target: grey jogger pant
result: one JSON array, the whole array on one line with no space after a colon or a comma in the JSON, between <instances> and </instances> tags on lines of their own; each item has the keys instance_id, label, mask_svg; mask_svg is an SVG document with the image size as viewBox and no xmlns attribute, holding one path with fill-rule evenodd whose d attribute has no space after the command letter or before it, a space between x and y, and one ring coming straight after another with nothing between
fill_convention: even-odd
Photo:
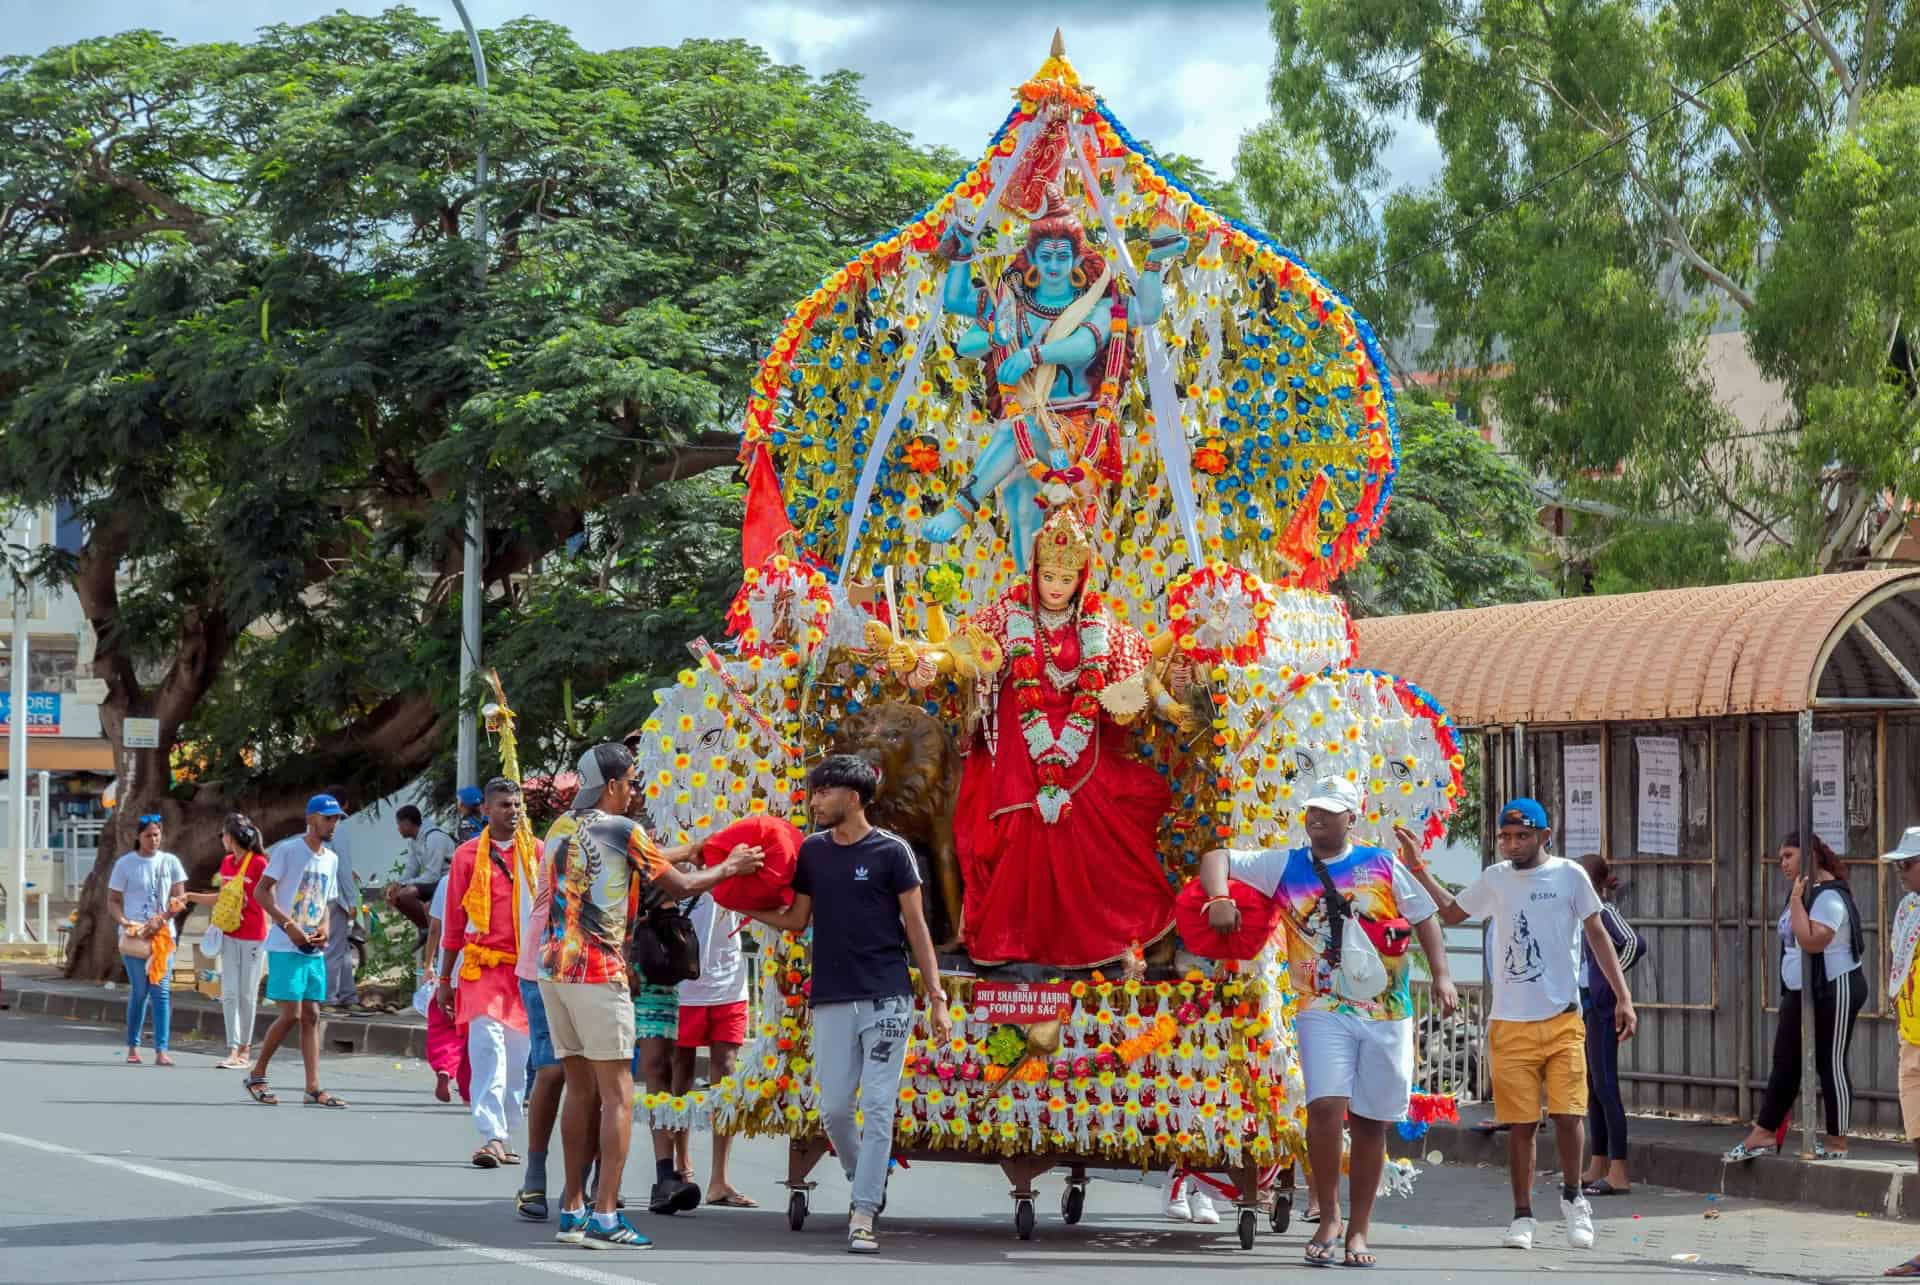
<instances>
[{"instance_id":1,"label":"grey jogger pant","mask_svg":"<svg viewBox=\"0 0 1920 1285\"><path fill-rule=\"evenodd\" d=\"M813 1049L825 1129L852 1187L852 1206L857 1212L876 1213L884 1200L900 1082L913 1020L912 998L905 995L814 1006L812 1011ZM865 1126L855 1125L856 1090Z\"/></svg>"}]
</instances>

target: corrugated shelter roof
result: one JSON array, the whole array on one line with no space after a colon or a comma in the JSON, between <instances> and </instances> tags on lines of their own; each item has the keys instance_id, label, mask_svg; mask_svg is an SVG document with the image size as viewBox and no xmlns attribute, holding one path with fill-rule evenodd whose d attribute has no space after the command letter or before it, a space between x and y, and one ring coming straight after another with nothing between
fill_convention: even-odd
<instances>
[{"instance_id":1,"label":"corrugated shelter roof","mask_svg":"<svg viewBox=\"0 0 1920 1285\"><path fill-rule=\"evenodd\" d=\"M1461 726L1671 719L1798 711L1831 700L1913 705L1920 694L1909 675L1920 674L1920 571L1873 571L1721 586L1580 598L1355 621L1360 665L1400 675L1427 690ZM1873 645L1876 638L1892 653L1893 664Z\"/></svg>"}]
</instances>

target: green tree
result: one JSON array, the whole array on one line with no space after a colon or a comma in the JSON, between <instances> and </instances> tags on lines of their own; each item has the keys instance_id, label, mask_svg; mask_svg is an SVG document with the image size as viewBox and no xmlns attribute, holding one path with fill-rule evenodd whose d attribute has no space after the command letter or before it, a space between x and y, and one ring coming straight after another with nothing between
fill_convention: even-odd
<instances>
[{"instance_id":1,"label":"green tree","mask_svg":"<svg viewBox=\"0 0 1920 1285\"><path fill-rule=\"evenodd\" d=\"M787 306L856 248L927 203L957 166L870 119L852 74L814 78L736 41L589 53L551 24L521 20L484 34L493 92L478 94L464 40L406 8L265 29L253 43L182 46L141 31L0 61L0 495L76 506L88 529L78 556L49 558L41 573L70 581L98 638L95 672L109 684L101 721L116 744L127 716L157 717L162 746L122 755L122 819L164 800L176 847L205 874L220 816L239 805L276 835L297 827L300 801L320 781L345 781L362 803L417 775L447 744L454 712L461 530L471 500L484 501L489 654L558 658L520 704L530 747L583 731L554 695L573 668L577 700L612 717L617 676L665 671L667 629L647 630L648 613L710 611L718 594L693 571L738 555L718 521L689 523L684 556L666 516L714 496L686 479L732 462L749 372ZM76 935L75 970L101 976L113 968L113 932L100 928L106 860L130 841L124 823L104 838ZM625 595L642 627L602 630L606 595ZM494 235L484 263L462 231L482 202ZM493 172L485 192L472 185L475 140L485 137ZM592 638L591 667L552 635L570 631ZM192 762L194 782L168 788L177 753ZM594 593L563 600L590 565Z\"/></svg>"},{"instance_id":2,"label":"green tree","mask_svg":"<svg viewBox=\"0 0 1920 1285\"><path fill-rule=\"evenodd\" d=\"M1391 504L1380 536L1363 564L1335 584L1356 616L1389 615L1495 605L1550 596L1551 586L1536 570L1532 558L1539 552L1538 501L1527 477L1444 404L1418 403L1401 405L1399 465Z\"/></svg>"},{"instance_id":3,"label":"green tree","mask_svg":"<svg viewBox=\"0 0 1920 1285\"><path fill-rule=\"evenodd\" d=\"M1722 528L1739 553L1771 552L1773 567L1825 570L1885 555L1906 527L1903 505L1879 503L1882 491L1911 495L1912 369L1902 369L1915 315L1884 270L1904 213L1910 230L1910 138L1900 92L1920 82L1920 27L1907 0L1674 0L1660 4L1539 5L1500 0L1412 7L1389 0L1270 0L1278 53L1270 86L1276 121L1342 214L1377 211L1351 238L1374 316L1402 341L1416 300L1431 309L1437 332L1422 361L1488 372L1462 396L1486 396L1519 459L1568 494L1618 509L1628 521L1659 514L1703 531ZM1708 334L1731 325L1743 330L1757 358L1790 389L1793 420L1760 437L1737 427L1702 367ZM1426 190L1388 191L1380 160L1399 120L1410 116L1433 128L1445 163Z\"/></svg>"}]
</instances>

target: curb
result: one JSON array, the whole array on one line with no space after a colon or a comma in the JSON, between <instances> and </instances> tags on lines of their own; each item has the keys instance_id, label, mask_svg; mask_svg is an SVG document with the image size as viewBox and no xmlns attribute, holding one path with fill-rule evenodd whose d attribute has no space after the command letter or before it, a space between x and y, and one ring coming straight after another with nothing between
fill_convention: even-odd
<instances>
[{"instance_id":1,"label":"curb","mask_svg":"<svg viewBox=\"0 0 1920 1285\"><path fill-rule=\"evenodd\" d=\"M425 1031L424 1026L354 1017L338 1018L322 1015L319 1027L322 1052L341 1054L364 1054L425 1059ZM124 1024L129 1000L122 994L82 994L24 987L8 989L9 1006L14 1012L102 1023ZM195 1004L174 1006L170 1031L173 1039L197 1039L224 1045L226 1034L222 1011ZM273 1023L272 1003L263 999L255 1026L256 1045Z\"/></svg>"},{"instance_id":2,"label":"curb","mask_svg":"<svg viewBox=\"0 0 1920 1285\"><path fill-rule=\"evenodd\" d=\"M1635 1178L1677 1189L1778 1204L1795 1204L1842 1212L1898 1218L1920 1216L1920 1177L1909 1164L1872 1160L1817 1162L1789 1156L1767 1157L1736 1165L1726 1164L1717 1151L1653 1141L1630 1141L1628 1165ZM1484 1135L1467 1126L1434 1124L1421 1142L1423 1151L1438 1151L1446 1162L1507 1168L1506 1135ZM1536 1135L1536 1173L1553 1173L1559 1165L1552 1130L1542 1127Z\"/></svg>"}]
</instances>

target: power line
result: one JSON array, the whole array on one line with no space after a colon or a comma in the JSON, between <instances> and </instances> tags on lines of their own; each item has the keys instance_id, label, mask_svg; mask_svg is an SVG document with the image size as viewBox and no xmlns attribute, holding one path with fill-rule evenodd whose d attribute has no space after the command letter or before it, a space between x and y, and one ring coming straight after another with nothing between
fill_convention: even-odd
<instances>
[{"instance_id":1,"label":"power line","mask_svg":"<svg viewBox=\"0 0 1920 1285\"><path fill-rule=\"evenodd\" d=\"M1681 110L1688 103L1681 99L1637 125L1615 136L1573 162L1531 185L1506 201L1484 212L1418 250L1407 254L1386 267L1374 280L1376 285L1385 286L1388 280L1415 260L1457 243L1459 239L1493 217L1509 210ZM1828 0L1822 8L1811 12L1771 41L1743 57L1693 92L1697 98L1803 32L1814 22L1823 20L1842 0Z\"/></svg>"}]
</instances>

